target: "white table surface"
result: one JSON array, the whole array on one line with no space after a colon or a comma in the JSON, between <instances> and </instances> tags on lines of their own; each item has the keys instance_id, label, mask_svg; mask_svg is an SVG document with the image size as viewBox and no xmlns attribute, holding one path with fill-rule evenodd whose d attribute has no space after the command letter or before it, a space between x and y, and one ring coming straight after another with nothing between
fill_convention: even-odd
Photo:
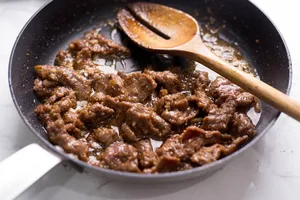
<instances>
[{"instance_id":1,"label":"white table surface","mask_svg":"<svg viewBox=\"0 0 300 200\"><path fill-rule=\"evenodd\" d=\"M141 185L125 184L114 181L109 181L93 177L92 175L80 174L73 169L58 166L42 178L17 199L121 199L160 199L164 200L169 199L177 200L186 199L198 199L213 200L217 199L234 200L264 200L268 199L277 200L285 199L290 200L300 200L300 124L286 116L282 114L274 126L261 141L223 169L204 181L200 182L196 180L150 187ZM8 87L7 72L10 51L17 35L25 23L36 10L46 2L46 0L0 0L0 65L2 72L0 76L0 89L1 93L0 104L0 161L4 159L26 145L38 141L20 119L11 99ZM293 83L291 96L300 100L300 46L299 25L300 13L298 0L252 0L257 6L264 10L277 26L286 40L291 53L293 64Z\"/></svg>"}]
</instances>

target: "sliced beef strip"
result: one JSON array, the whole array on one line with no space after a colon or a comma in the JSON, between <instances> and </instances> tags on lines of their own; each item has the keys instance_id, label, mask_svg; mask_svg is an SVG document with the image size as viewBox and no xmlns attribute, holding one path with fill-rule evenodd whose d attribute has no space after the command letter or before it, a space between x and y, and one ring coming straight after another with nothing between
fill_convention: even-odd
<instances>
[{"instance_id":1,"label":"sliced beef strip","mask_svg":"<svg viewBox=\"0 0 300 200\"><path fill-rule=\"evenodd\" d=\"M59 107L60 106L55 105L45 104L40 104L35 110L35 112L45 126L47 131L47 135L50 141L55 144L61 146L67 153L71 153L78 156L78 158L84 161L88 161L89 153L89 144L84 141L75 139L73 136L69 135L66 129L65 123L63 119L61 117L61 111Z\"/></svg>"},{"instance_id":2,"label":"sliced beef strip","mask_svg":"<svg viewBox=\"0 0 300 200\"><path fill-rule=\"evenodd\" d=\"M139 72L135 72L127 75L124 78L125 96L121 99L127 101L141 102L141 103L150 98L155 89L157 85L156 83L149 75L143 74Z\"/></svg>"},{"instance_id":3,"label":"sliced beef strip","mask_svg":"<svg viewBox=\"0 0 300 200\"><path fill-rule=\"evenodd\" d=\"M150 139L142 139L144 140L140 140L132 145L134 145L134 146L138 151L139 152L138 157L140 165L143 169L148 168L150 168L156 165L157 163L157 156L153 150L153 148Z\"/></svg>"},{"instance_id":4,"label":"sliced beef strip","mask_svg":"<svg viewBox=\"0 0 300 200\"><path fill-rule=\"evenodd\" d=\"M111 128L106 128L102 127L100 128L94 129L90 135L89 134L89 138L90 138L99 143L103 146L106 147L115 142L119 140L120 140L118 133L113 129Z\"/></svg>"},{"instance_id":5,"label":"sliced beef strip","mask_svg":"<svg viewBox=\"0 0 300 200\"><path fill-rule=\"evenodd\" d=\"M119 129L120 135L124 141L129 142L135 142L139 139L137 137L131 128L125 123L123 123L120 127Z\"/></svg>"},{"instance_id":6,"label":"sliced beef strip","mask_svg":"<svg viewBox=\"0 0 300 200\"><path fill-rule=\"evenodd\" d=\"M180 93L175 93L177 94L167 95L159 99L156 103L156 112L165 120L172 124L177 125L182 125L186 123L190 120L196 117L199 112L197 108L191 104L185 96L184 94Z\"/></svg>"},{"instance_id":7,"label":"sliced beef strip","mask_svg":"<svg viewBox=\"0 0 300 200\"><path fill-rule=\"evenodd\" d=\"M260 106L257 98L249 93L245 91L236 85L232 83L228 80L222 77L217 77L211 84L208 90L209 90L209 94L214 98L215 98L215 103L220 106L222 104L227 101L232 101L233 99L236 103L236 107L241 107L245 109L248 109L254 106L256 111L259 112L260 110Z\"/></svg>"},{"instance_id":8,"label":"sliced beef strip","mask_svg":"<svg viewBox=\"0 0 300 200\"><path fill-rule=\"evenodd\" d=\"M138 166L138 153L136 149L131 145L121 142L115 142L106 148L104 152L100 155L101 165L103 168L107 168L121 171L132 172L140 172L140 170Z\"/></svg>"},{"instance_id":9,"label":"sliced beef strip","mask_svg":"<svg viewBox=\"0 0 300 200\"><path fill-rule=\"evenodd\" d=\"M203 147L191 157L191 161L196 164L201 165L202 165L208 164L215 161L219 159L223 156L226 156L234 152L235 151L248 140L248 136L244 136L236 139L232 142L232 144L226 146L219 144L218 143L208 147Z\"/></svg>"},{"instance_id":10,"label":"sliced beef strip","mask_svg":"<svg viewBox=\"0 0 300 200\"><path fill-rule=\"evenodd\" d=\"M203 71L193 70L192 72L188 71L183 73L180 71L178 73L182 83L183 83L183 90L191 91L193 93L198 90L204 90L210 83L209 76L208 78L208 73ZM175 69L176 71L176 68Z\"/></svg>"},{"instance_id":11,"label":"sliced beef strip","mask_svg":"<svg viewBox=\"0 0 300 200\"><path fill-rule=\"evenodd\" d=\"M63 66L69 68L73 68L74 62L74 58L73 56L69 51L65 50L60 50L57 55L55 60L55 64L58 66Z\"/></svg>"},{"instance_id":12,"label":"sliced beef strip","mask_svg":"<svg viewBox=\"0 0 300 200\"><path fill-rule=\"evenodd\" d=\"M152 108L149 108L140 104L133 104L133 106L126 111L125 116L125 122L137 136L144 137L148 136L154 139L161 140L167 137L168 135L171 131L171 126L167 122L154 112Z\"/></svg>"},{"instance_id":13,"label":"sliced beef strip","mask_svg":"<svg viewBox=\"0 0 300 200\"><path fill-rule=\"evenodd\" d=\"M126 57L130 56L130 50L127 48L114 42L114 41L107 39L101 34L96 30L92 30L94 31L87 32L84 36L84 37L78 40L76 40L69 44L69 48L67 48L71 51L79 51L83 49L83 48L87 48L94 54L98 54L102 56L124 57Z\"/></svg>"},{"instance_id":14,"label":"sliced beef strip","mask_svg":"<svg viewBox=\"0 0 300 200\"><path fill-rule=\"evenodd\" d=\"M77 100L75 94L75 92L71 89L64 87L58 87L52 92L52 96L47 99L46 103L58 105L61 111L62 112L66 112L71 108L76 108L77 104Z\"/></svg>"},{"instance_id":15,"label":"sliced beef strip","mask_svg":"<svg viewBox=\"0 0 300 200\"><path fill-rule=\"evenodd\" d=\"M176 93L181 91L182 90L182 86L181 81L178 75L167 70L162 72L157 72L150 70L145 70L144 73L150 76L160 85L168 91L168 93Z\"/></svg>"},{"instance_id":16,"label":"sliced beef strip","mask_svg":"<svg viewBox=\"0 0 300 200\"><path fill-rule=\"evenodd\" d=\"M206 131L200 128L193 126L189 126L191 127L186 128L182 134L182 143L184 144L184 148L187 156L188 156L188 158L191 156L201 148L204 146L211 145L216 143L223 144L229 144L232 142L233 138L229 135L220 133L219 131Z\"/></svg>"},{"instance_id":17,"label":"sliced beef strip","mask_svg":"<svg viewBox=\"0 0 300 200\"><path fill-rule=\"evenodd\" d=\"M221 105L221 107L219 108L215 105L213 104L209 106L209 108L208 115L203 119L201 127L202 128L206 130L216 130L222 132L227 132L234 113L235 111L235 101L230 101Z\"/></svg>"},{"instance_id":18,"label":"sliced beef strip","mask_svg":"<svg viewBox=\"0 0 300 200\"><path fill-rule=\"evenodd\" d=\"M185 98L187 98L189 102L195 102L198 107L198 108L202 110L207 114L213 105L213 101L211 100L203 89L199 89L195 91L194 95L192 95Z\"/></svg>"},{"instance_id":19,"label":"sliced beef strip","mask_svg":"<svg viewBox=\"0 0 300 200\"><path fill-rule=\"evenodd\" d=\"M186 154L184 147L182 143L182 136L178 134L177 134L168 138L161 146L161 147L156 150L156 153L159 157L164 156L168 156L180 158L184 157Z\"/></svg>"},{"instance_id":20,"label":"sliced beef strip","mask_svg":"<svg viewBox=\"0 0 300 200\"><path fill-rule=\"evenodd\" d=\"M41 78L36 78L34 82L34 88L33 88L36 94L40 99L45 100L52 95L53 92L56 86L58 86L58 83L53 81L50 81L46 79L44 80L39 79Z\"/></svg>"},{"instance_id":21,"label":"sliced beef strip","mask_svg":"<svg viewBox=\"0 0 300 200\"><path fill-rule=\"evenodd\" d=\"M236 137L238 137L246 135L250 137L253 137L256 133L255 127L252 122L250 118L245 114L241 113L234 113L233 118L231 124L230 134Z\"/></svg>"},{"instance_id":22,"label":"sliced beef strip","mask_svg":"<svg viewBox=\"0 0 300 200\"><path fill-rule=\"evenodd\" d=\"M102 126L100 125L104 123L102 122L113 116L114 112L114 110L101 104L97 102L98 103L91 104L90 102L85 108L81 109L79 116L79 117L87 126L94 127L94 128L97 127Z\"/></svg>"},{"instance_id":23,"label":"sliced beef strip","mask_svg":"<svg viewBox=\"0 0 300 200\"><path fill-rule=\"evenodd\" d=\"M86 47L80 50L81 51L76 52L76 57L75 57L73 66L75 70L80 70L85 69L91 67L95 67L98 65L93 62L93 60L92 53L88 47Z\"/></svg>"},{"instance_id":24,"label":"sliced beef strip","mask_svg":"<svg viewBox=\"0 0 300 200\"><path fill-rule=\"evenodd\" d=\"M109 73L110 74L98 73L94 80L95 82L94 86L94 90L97 92L101 92L104 94L109 95L113 97L115 97L125 93L124 83L123 79L119 76L118 75Z\"/></svg>"},{"instance_id":25,"label":"sliced beef strip","mask_svg":"<svg viewBox=\"0 0 300 200\"><path fill-rule=\"evenodd\" d=\"M87 134L88 134L88 131L84 123L79 119L79 115L78 112L73 109L69 109L66 113L63 114L62 118L64 121L66 125L66 129L69 134L73 136L77 139L79 139L83 137Z\"/></svg>"},{"instance_id":26,"label":"sliced beef strip","mask_svg":"<svg viewBox=\"0 0 300 200\"><path fill-rule=\"evenodd\" d=\"M68 68L55 66L43 65L36 65L35 69L40 78L45 79L56 82L62 84L67 87L71 87L75 92L76 96L79 100L83 100L88 99L92 91L90 81L88 80L78 72Z\"/></svg>"}]
</instances>

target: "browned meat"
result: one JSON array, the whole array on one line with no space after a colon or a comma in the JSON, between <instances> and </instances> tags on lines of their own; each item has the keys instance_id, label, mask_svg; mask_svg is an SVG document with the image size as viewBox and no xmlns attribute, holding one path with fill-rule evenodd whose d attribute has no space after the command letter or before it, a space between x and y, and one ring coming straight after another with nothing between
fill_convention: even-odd
<instances>
[{"instance_id":1,"label":"browned meat","mask_svg":"<svg viewBox=\"0 0 300 200\"><path fill-rule=\"evenodd\" d=\"M57 82L50 81L46 79L44 80L39 79L41 78L36 78L34 82L34 88L33 88L38 97L42 99L43 100L47 99L50 95L51 96L55 88L58 84Z\"/></svg>"},{"instance_id":2,"label":"browned meat","mask_svg":"<svg viewBox=\"0 0 300 200\"><path fill-rule=\"evenodd\" d=\"M256 111L260 113L260 106L257 98L251 94L247 92L246 92L236 85L232 83L228 80L222 77L217 77L212 83L209 88L209 94L214 98L217 105L220 105L227 101L232 101L233 99L236 103L235 107L241 107L246 110L254 106Z\"/></svg>"},{"instance_id":3,"label":"browned meat","mask_svg":"<svg viewBox=\"0 0 300 200\"><path fill-rule=\"evenodd\" d=\"M60 108L61 112L65 112L69 110L71 108L76 108L77 104L77 102L75 94L73 90L63 87L58 87L53 91L52 96L45 102L47 103L56 105Z\"/></svg>"},{"instance_id":4,"label":"browned meat","mask_svg":"<svg viewBox=\"0 0 300 200\"><path fill-rule=\"evenodd\" d=\"M53 66L45 65L37 65L35 68L36 72L38 73L39 77L43 79L47 79L64 85L68 87L70 87L75 91L77 99L82 100L86 99L89 97L92 90L91 89L90 82L85 77L81 75L77 72L68 68L62 67Z\"/></svg>"},{"instance_id":5,"label":"browned meat","mask_svg":"<svg viewBox=\"0 0 300 200\"><path fill-rule=\"evenodd\" d=\"M221 155L221 148L225 146L223 146L219 144L215 144L209 147L203 147L196 153L191 157L192 162L197 163L195 164L201 165L208 164L215 161L219 159Z\"/></svg>"},{"instance_id":6,"label":"browned meat","mask_svg":"<svg viewBox=\"0 0 300 200\"><path fill-rule=\"evenodd\" d=\"M198 109L190 104L190 103L183 93L178 93L171 95L167 95L163 97L156 102L156 112L164 119L170 123L176 125L182 125L186 123L190 120L194 118L195 118L198 113Z\"/></svg>"},{"instance_id":7,"label":"browned meat","mask_svg":"<svg viewBox=\"0 0 300 200\"><path fill-rule=\"evenodd\" d=\"M85 108L83 108L80 112L79 118L85 123L89 126L93 127L97 127L101 126L102 122L107 119L111 117L114 113L114 110L101 104L97 102L97 103L92 104L88 104Z\"/></svg>"},{"instance_id":8,"label":"browned meat","mask_svg":"<svg viewBox=\"0 0 300 200\"><path fill-rule=\"evenodd\" d=\"M102 167L121 171L134 172L140 172L140 170L138 167L138 153L136 149L131 145L121 142L115 142L108 147L107 147L100 157Z\"/></svg>"},{"instance_id":9,"label":"browned meat","mask_svg":"<svg viewBox=\"0 0 300 200\"><path fill-rule=\"evenodd\" d=\"M170 93L176 93L181 91L182 89L182 85L180 79L178 75L169 71L157 72L156 72L149 70L145 70L144 73L151 76L156 82L164 88Z\"/></svg>"},{"instance_id":10,"label":"browned meat","mask_svg":"<svg viewBox=\"0 0 300 200\"><path fill-rule=\"evenodd\" d=\"M219 77L211 83L208 77L208 73L196 70L193 64L183 67L171 66L164 71L155 64L142 72L124 73L120 71L116 74L103 72L100 59L106 59L113 60L117 62L131 55L129 49L103 37L97 30L93 30L82 37L70 43L68 49L59 51L55 60L55 66L45 65L39 65L35 67L37 75L33 88L36 94L43 102L34 111L46 129L49 140L55 145L61 146L65 152L72 154L91 165L115 170L138 173L161 173L186 170L218 160L234 152L256 134L255 127L246 113L253 107L257 112L260 110L257 98L223 78ZM162 141L162 145L154 150L151 143L151 139ZM153 67L159 71L149 70Z\"/></svg>"},{"instance_id":11,"label":"browned meat","mask_svg":"<svg viewBox=\"0 0 300 200\"><path fill-rule=\"evenodd\" d=\"M55 64L58 66L62 66L70 68L73 68L74 62L74 58L70 52L66 50L60 50L57 55L55 60Z\"/></svg>"},{"instance_id":12,"label":"browned meat","mask_svg":"<svg viewBox=\"0 0 300 200\"><path fill-rule=\"evenodd\" d=\"M230 122L231 122L234 111L234 109L230 107L220 108L215 107L217 106L212 106L211 109L206 117L204 117L201 127L206 130L216 130L222 132L227 132Z\"/></svg>"},{"instance_id":13,"label":"browned meat","mask_svg":"<svg viewBox=\"0 0 300 200\"><path fill-rule=\"evenodd\" d=\"M97 65L93 62L92 53L89 48L86 47L80 50L81 51L76 52L76 57L73 65L74 69L79 70L85 69L91 67L96 67Z\"/></svg>"},{"instance_id":14,"label":"browned meat","mask_svg":"<svg viewBox=\"0 0 300 200\"><path fill-rule=\"evenodd\" d=\"M232 120L230 134L234 136L238 137L246 135L250 137L254 136L256 132L255 127L252 123L250 118L246 115L242 113L235 113Z\"/></svg>"},{"instance_id":15,"label":"browned meat","mask_svg":"<svg viewBox=\"0 0 300 200\"><path fill-rule=\"evenodd\" d=\"M154 152L152 147L150 139L143 139L145 140L141 140L135 143L134 142L134 146L138 151L139 152L138 157L140 165L143 168L149 168L154 167L157 163L157 156Z\"/></svg>"},{"instance_id":16,"label":"browned meat","mask_svg":"<svg viewBox=\"0 0 300 200\"><path fill-rule=\"evenodd\" d=\"M60 112L60 108L56 105L42 104L44 105L39 105L35 110L35 112L39 117L45 125L48 133L49 140L53 143L62 147L66 152L76 154L80 160L88 161L89 151L88 152L89 146L85 141L77 140L73 137L69 135L66 129L65 123L61 118Z\"/></svg>"},{"instance_id":17,"label":"browned meat","mask_svg":"<svg viewBox=\"0 0 300 200\"><path fill-rule=\"evenodd\" d=\"M71 109L65 113L64 114L62 117L63 120L66 125L66 130L69 134L73 136L77 139L79 139L85 136L88 132L86 127L84 123L79 119L78 114L74 109Z\"/></svg>"},{"instance_id":18,"label":"browned meat","mask_svg":"<svg viewBox=\"0 0 300 200\"><path fill-rule=\"evenodd\" d=\"M208 164L217 160L220 159L221 156L226 156L232 153L237 150L240 146L246 142L248 138L248 136L243 136L245 137L240 137L236 139L232 142L232 144L225 146L217 143L211 146L207 147L203 147L191 157L191 161L199 165L203 165Z\"/></svg>"},{"instance_id":19,"label":"browned meat","mask_svg":"<svg viewBox=\"0 0 300 200\"><path fill-rule=\"evenodd\" d=\"M197 71L195 70L191 72L190 71L183 73L182 73L180 69L177 73L180 75L180 78L183 84L183 90L191 91L193 93L199 90L203 90L204 89L209 85L210 81L208 77L208 73L203 71Z\"/></svg>"},{"instance_id":20,"label":"browned meat","mask_svg":"<svg viewBox=\"0 0 300 200\"><path fill-rule=\"evenodd\" d=\"M130 56L130 50L127 48L118 44L117 44L111 40L107 39L101 34L100 35L96 29L85 34L83 38L76 40L69 44L69 50L72 51L80 51L84 48L88 48L88 50L95 54L98 54L102 56L110 56L119 57L123 56L126 57Z\"/></svg>"},{"instance_id":21,"label":"browned meat","mask_svg":"<svg viewBox=\"0 0 300 200\"><path fill-rule=\"evenodd\" d=\"M149 108L144 106L140 104L134 104L133 106L126 111L125 116L125 123L130 127L133 132L139 136L143 136L144 137L146 136L159 140L163 139L167 137L171 130L171 128L169 124L163 119L154 112L152 108Z\"/></svg>"},{"instance_id":22,"label":"browned meat","mask_svg":"<svg viewBox=\"0 0 300 200\"><path fill-rule=\"evenodd\" d=\"M124 78L124 84L126 92L126 96L124 100L128 100L128 97L130 97L130 101L139 102L143 102L151 96L157 86L154 80L149 76L145 74L143 74L139 72L135 72L128 75Z\"/></svg>"},{"instance_id":23,"label":"browned meat","mask_svg":"<svg viewBox=\"0 0 300 200\"><path fill-rule=\"evenodd\" d=\"M117 132L114 129L110 128L97 128L99 129L94 129L90 136L88 137L90 137L97 142L106 147L115 142L119 140L120 139Z\"/></svg>"},{"instance_id":24,"label":"browned meat","mask_svg":"<svg viewBox=\"0 0 300 200\"><path fill-rule=\"evenodd\" d=\"M120 134L125 141L130 142L136 142L138 139L134 132L131 129L126 123L124 123L120 126L119 130Z\"/></svg>"},{"instance_id":25,"label":"browned meat","mask_svg":"<svg viewBox=\"0 0 300 200\"><path fill-rule=\"evenodd\" d=\"M164 156L168 156L180 158L185 156L185 151L182 142L182 136L177 134L168 138L161 146L161 147L156 150L156 152L159 157Z\"/></svg>"},{"instance_id":26,"label":"browned meat","mask_svg":"<svg viewBox=\"0 0 300 200\"><path fill-rule=\"evenodd\" d=\"M123 79L119 76L115 74L110 74L98 73L98 76L95 77L95 83L94 88L96 92L101 92L110 96L115 97L125 93L124 84L124 83Z\"/></svg>"}]
</instances>

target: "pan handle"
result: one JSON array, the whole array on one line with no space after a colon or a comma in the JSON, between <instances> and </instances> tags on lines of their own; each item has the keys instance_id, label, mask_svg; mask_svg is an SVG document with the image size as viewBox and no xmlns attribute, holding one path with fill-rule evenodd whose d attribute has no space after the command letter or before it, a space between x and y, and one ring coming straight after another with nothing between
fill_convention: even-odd
<instances>
[{"instance_id":1,"label":"pan handle","mask_svg":"<svg viewBox=\"0 0 300 200\"><path fill-rule=\"evenodd\" d=\"M55 166L62 161L62 159L44 149L40 145L36 144L30 144L17 152L0 163L0 200L7 200L14 199L45 174L51 169Z\"/></svg>"}]
</instances>

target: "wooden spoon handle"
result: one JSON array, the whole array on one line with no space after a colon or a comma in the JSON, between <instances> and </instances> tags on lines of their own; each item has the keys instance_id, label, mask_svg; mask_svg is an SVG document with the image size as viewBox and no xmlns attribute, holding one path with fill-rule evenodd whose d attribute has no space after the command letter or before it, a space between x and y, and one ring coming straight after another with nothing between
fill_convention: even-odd
<instances>
[{"instance_id":1,"label":"wooden spoon handle","mask_svg":"<svg viewBox=\"0 0 300 200\"><path fill-rule=\"evenodd\" d=\"M214 71L236 84L245 90L256 96L260 99L264 101L274 107L290 116L300 122L300 104L283 93L267 84L252 76L240 70L228 63L224 61L211 52L202 42L200 38L197 36L189 42L177 48L177 50L181 50L183 55L203 64Z\"/></svg>"}]
</instances>

